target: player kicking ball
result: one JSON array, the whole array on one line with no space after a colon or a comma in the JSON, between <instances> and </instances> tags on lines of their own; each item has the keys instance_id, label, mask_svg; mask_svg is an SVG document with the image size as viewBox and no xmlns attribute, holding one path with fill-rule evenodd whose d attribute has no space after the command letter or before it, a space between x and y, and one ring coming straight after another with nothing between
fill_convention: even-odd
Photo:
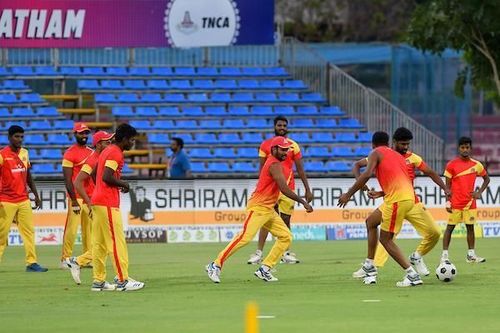
<instances>
[{"instance_id":1,"label":"player kicking ball","mask_svg":"<svg viewBox=\"0 0 500 333\"><path fill-rule=\"evenodd\" d=\"M247 216L243 226L243 230L221 251L215 260L206 266L208 277L215 283L220 283L221 270L226 260L240 249L249 243L261 228L267 229L276 239L275 243L267 257L263 260L262 264L253 274L258 278L267 282L274 282L279 280L271 274L271 270L277 263L290 245L292 240L292 234L280 216L274 209L281 193L293 200L302 204L308 213L314 210L308 203L293 192L288 186L284 175L289 173L282 162L286 159L291 143L284 137L280 136L274 138L271 144L271 154L267 159L260 173L258 182L255 190L247 203Z\"/></svg>"}]
</instances>

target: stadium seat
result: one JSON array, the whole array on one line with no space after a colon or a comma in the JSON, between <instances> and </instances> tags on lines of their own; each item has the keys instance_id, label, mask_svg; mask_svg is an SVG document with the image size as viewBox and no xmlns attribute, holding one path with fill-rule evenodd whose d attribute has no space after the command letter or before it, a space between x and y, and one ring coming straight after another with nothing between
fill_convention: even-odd
<instances>
[{"instance_id":1,"label":"stadium seat","mask_svg":"<svg viewBox=\"0 0 500 333\"><path fill-rule=\"evenodd\" d=\"M145 93L147 94L140 95L141 102L148 103L159 103L163 101L161 95L156 93Z\"/></svg>"},{"instance_id":2,"label":"stadium seat","mask_svg":"<svg viewBox=\"0 0 500 333\"><path fill-rule=\"evenodd\" d=\"M229 93L212 93L210 97L211 102L218 103L229 103L232 101L231 96Z\"/></svg>"},{"instance_id":3,"label":"stadium seat","mask_svg":"<svg viewBox=\"0 0 500 333\"><path fill-rule=\"evenodd\" d=\"M18 102L18 101L15 94L0 94L0 104L17 104Z\"/></svg>"},{"instance_id":4,"label":"stadium seat","mask_svg":"<svg viewBox=\"0 0 500 333\"><path fill-rule=\"evenodd\" d=\"M233 159L237 157L237 156L235 153L233 148L216 148L214 151L214 157L216 158L220 158Z\"/></svg>"},{"instance_id":5,"label":"stadium seat","mask_svg":"<svg viewBox=\"0 0 500 333\"><path fill-rule=\"evenodd\" d=\"M62 75L69 76L82 76L83 74L82 69L79 67L71 67L67 66L69 67L61 67L59 70Z\"/></svg>"},{"instance_id":6,"label":"stadium seat","mask_svg":"<svg viewBox=\"0 0 500 333\"><path fill-rule=\"evenodd\" d=\"M81 73L85 76L106 76L107 74L103 69L102 67L83 67L83 72Z\"/></svg>"},{"instance_id":7,"label":"stadium seat","mask_svg":"<svg viewBox=\"0 0 500 333\"><path fill-rule=\"evenodd\" d=\"M260 83L260 88L265 89L278 89L282 88L281 83L279 80L262 80Z\"/></svg>"},{"instance_id":8,"label":"stadium seat","mask_svg":"<svg viewBox=\"0 0 500 333\"><path fill-rule=\"evenodd\" d=\"M11 68L11 72L16 76L33 76L34 74L33 68L30 66L17 66Z\"/></svg>"},{"instance_id":9,"label":"stadium seat","mask_svg":"<svg viewBox=\"0 0 500 333\"><path fill-rule=\"evenodd\" d=\"M176 124L176 128L184 130L188 130L197 129L198 127L197 122L194 120L178 120L174 123Z\"/></svg>"},{"instance_id":10,"label":"stadium seat","mask_svg":"<svg viewBox=\"0 0 500 333\"><path fill-rule=\"evenodd\" d=\"M260 106L256 105L251 107L250 110L251 115L258 116L270 116L274 115L273 108L270 106Z\"/></svg>"},{"instance_id":11,"label":"stadium seat","mask_svg":"<svg viewBox=\"0 0 500 333\"><path fill-rule=\"evenodd\" d=\"M339 120L339 127L346 128L353 128L353 129L357 128L361 128L363 127L359 122L357 119L349 118L343 118Z\"/></svg>"},{"instance_id":12,"label":"stadium seat","mask_svg":"<svg viewBox=\"0 0 500 333\"><path fill-rule=\"evenodd\" d=\"M218 137L220 143L227 144L235 145L240 143L240 138L238 134L236 133L220 133Z\"/></svg>"},{"instance_id":13,"label":"stadium seat","mask_svg":"<svg viewBox=\"0 0 500 333\"><path fill-rule=\"evenodd\" d=\"M41 154L38 149L32 149L30 150L29 151L29 157L31 161L36 160L44 159L43 158Z\"/></svg>"},{"instance_id":14,"label":"stadium seat","mask_svg":"<svg viewBox=\"0 0 500 333\"><path fill-rule=\"evenodd\" d=\"M106 74L110 76L128 76L128 73L126 68L124 67L107 67L106 70Z\"/></svg>"},{"instance_id":15,"label":"stadium seat","mask_svg":"<svg viewBox=\"0 0 500 333\"><path fill-rule=\"evenodd\" d=\"M26 121L9 121L4 123L5 129L7 129L12 126L15 125L25 128L29 127L28 126Z\"/></svg>"},{"instance_id":16,"label":"stadium seat","mask_svg":"<svg viewBox=\"0 0 500 333\"><path fill-rule=\"evenodd\" d=\"M3 89L10 90L18 90L27 89L29 88L25 83L23 80L5 80L3 83Z\"/></svg>"},{"instance_id":17,"label":"stadium seat","mask_svg":"<svg viewBox=\"0 0 500 333\"><path fill-rule=\"evenodd\" d=\"M41 134L26 134L24 138L24 143L27 145L45 145L46 143L46 141L43 135Z\"/></svg>"},{"instance_id":18,"label":"stadium seat","mask_svg":"<svg viewBox=\"0 0 500 333\"><path fill-rule=\"evenodd\" d=\"M206 167L204 162L191 162L191 171L194 173L205 173L208 171Z\"/></svg>"},{"instance_id":19,"label":"stadium seat","mask_svg":"<svg viewBox=\"0 0 500 333\"><path fill-rule=\"evenodd\" d=\"M142 76L147 77L151 75L151 72L150 72L148 67L130 67L128 70L128 74L131 76Z\"/></svg>"},{"instance_id":20,"label":"stadium seat","mask_svg":"<svg viewBox=\"0 0 500 333\"><path fill-rule=\"evenodd\" d=\"M354 133L347 133L339 132L341 133L336 133L335 140L338 142L358 142Z\"/></svg>"},{"instance_id":21,"label":"stadium seat","mask_svg":"<svg viewBox=\"0 0 500 333\"><path fill-rule=\"evenodd\" d=\"M23 103L40 103L44 102L44 101L38 93L29 93L27 94L20 94L19 99L20 102Z\"/></svg>"},{"instance_id":22,"label":"stadium seat","mask_svg":"<svg viewBox=\"0 0 500 333\"><path fill-rule=\"evenodd\" d=\"M225 89L223 90L230 89L237 89L238 87L235 80L215 80L214 85L215 88L218 89Z\"/></svg>"},{"instance_id":23,"label":"stadium seat","mask_svg":"<svg viewBox=\"0 0 500 333\"><path fill-rule=\"evenodd\" d=\"M264 68L264 71L266 75L273 76L288 76L288 74L284 68L280 67L270 67L268 68Z\"/></svg>"},{"instance_id":24,"label":"stadium seat","mask_svg":"<svg viewBox=\"0 0 500 333\"><path fill-rule=\"evenodd\" d=\"M263 140L262 134L260 133L252 133L244 132L246 133L242 133L242 140L241 138L242 143L253 144L260 144Z\"/></svg>"},{"instance_id":25,"label":"stadium seat","mask_svg":"<svg viewBox=\"0 0 500 333\"><path fill-rule=\"evenodd\" d=\"M154 129L163 130L172 130L176 129L176 127L173 120L155 120L153 123L153 127Z\"/></svg>"},{"instance_id":26,"label":"stadium seat","mask_svg":"<svg viewBox=\"0 0 500 333\"><path fill-rule=\"evenodd\" d=\"M173 74L172 68L168 67L153 67L151 70L152 75L155 76L172 76Z\"/></svg>"},{"instance_id":27,"label":"stadium seat","mask_svg":"<svg viewBox=\"0 0 500 333\"><path fill-rule=\"evenodd\" d=\"M68 145L72 144L72 142L66 134L49 134L48 137L47 142L51 144L52 145Z\"/></svg>"},{"instance_id":28,"label":"stadium seat","mask_svg":"<svg viewBox=\"0 0 500 333\"><path fill-rule=\"evenodd\" d=\"M277 102L278 100L276 94L272 93L256 93L255 96L255 100L259 102Z\"/></svg>"},{"instance_id":29,"label":"stadium seat","mask_svg":"<svg viewBox=\"0 0 500 333\"><path fill-rule=\"evenodd\" d=\"M152 107L137 107L135 110L135 115L141 117L156 117L158 114L156 108Z\"/></svg>"},{"instance_id":30,"label":"stadium seat","mask_svg":"<svg viewBox=\"0 0 500 333\"><path fill-rule=\"evenodd\" d=\"M135 116L132 107L126 106L113 106L112 109L112 115L116 117L131 117Z\"/></svg>"},{"instance_id":31,"label":"stadium seat","mask_svg":"<svg viewBox=\"0 0 500 333\"><path fill-rule=\"evenodd\" d=\"M269 127L269 126L266 120L261 118L257 118L259 119L248 119L247 122L247 128L257 129L261 129Z\"/></svg>"},{"instance_id":32,"label":"stadium seat","mask_svg":"<svg viewBox=\"0 0 500 333\"><path fill-rule=\"evenodd\" d=\"M134 173L134 170L129 167L128 164L125 163L121 171L123 175L124 174L130 174Z\"/></svg>"},{"instance_id":33,"label":"stadium seat","mask_svg":"<svg viewBox=\"0 0 500 333\"><path fill-rule=\"evenodd\" d=\"M45 120L40 120L42 121L31 121L29 126L26 128L30 131L49 131L53 128L52 127L49 121Z\"/></svg>"},{"instance_id":34,"label":"stadium seat","mask_svg":"<svg viewBox=\"0 0 500 333\"><path fill-rule=\"evenodd\" d=\"M138 94L130 93L123 93L117 95L117 100L118 102L127 103L135 103L139 102L139 97L136 95Z\"/></svg>"},{"instance_id":35,"label":"stadium seat","mask_svg":"<svg viewBox=\"0 0 500 333\"><path fill-rule=\"evenodd\" d=\"M254 97L252 93L240 92L238 93L234 93L232 97L232 102L250 103L254 101Z\"/></svg>"},{"instance_id":36,"label":"stadium seat","mask_svg":"<svg viewBox=\"0 0 500 333\"><path fill-rule=\"evenodd\" d=\"M211 150L207 148L196 148L190 150L189 155L192 158L198 158L205 159L209 159L214 157L214 154L212 154Z\"/></svg>"},{"instance_id":37,"label":"stadium seat","mask_svg":"<svg viewBox=\"0 0 500 333\"><path fill-rule=\"evenodd\" d=\"M178 107L174 106L169 106L165 107L160 107L158 110L158 115L163 117L168 116L168 117L173 116L181 116L182 114Z\"/></svg>"},{"instance_id":38,"label":"stadium seat","mask_svg":"<svg viewBox=\"0 0 500 333\"><path fill-rule=\"evenodd\" d=\"M349 147L334 147L332 150L332 155L335 157L353 157L355 156L351 148Z\"/></svg>"},{"instance_id":39,"label":"stadium seat","mask_svg":"<svg viewBox=\"0 0 500 333\"><path fill-rule=\"evenodd\" d=\"M166 80L147 80L146 83L147 88L154 90L164 90L169 89L169 86Z\"/></svg>"},{"instance_id":40,"label":"stadium seat","mask_svg":"<svg viewBox=\"0 0 500 333\"><path fill-rule=\"evenodd\" d=\"M7 108L0 108L0 118L8 118L13 116L9 111Z\"/></svg>"},{"instance_id":41,"label":"stadium seat","mask_svg":"<svg viewBox=\"0 0 500 333\"><path fill-rule=\"evenodd\" d=\"M296 114L293 107L291 106L275 106L274 109L274 113L277 115L287 116Z\"/></svg>"},{"instance_id":42,"label":"stadium seat","mask_svg":"<svg viewBox=\"0 0 500 333\"><path fill-rule=\"evenodd\" d=\"M31 172L32 170L33 174L54 174L58 172L57 168L53 165L55 164L34 164L32 167Z\"/></svg>"},{"instance_id":43,"label":"stadium seat","mask_svg":"<svg viewBox=\"0 0 500 333\"><path fill-rule=\"evenodd\" d=\"M337 127L337 123L335 119L316 119L316 126L319 128L332 128L332 129Z\"/></svg>"},{"instance_id":44,"label":"stadium seat","mask_svg":"<svg viewBox=\"0 0 500 333\"><path fill-rule=\"evenodd\" d=\"M239 148L238 150L237 148L236 154L238 158L255 159L258 157L258 149L254 148ZM245 133L248 134L250 133Z\"/></svg>"},{"instance_id":45,"label":"stadium seat","mask_svg":"<svg viewBox=\"0 0 500 333\"><path fill-rule=\"evenodd\" d=\"M301 95L301 101L304 102L311 102L318 103L325 102L325 99L318 93L305 93Z\"/></svg>"},{"instance_id":46,"label":"stadium seat","mask_svg":"<svg viewBox=\"0 0 500 333\"><path fill-rule=\"evenodd\" d=\"M233 163L232 168L233 172L242 173L254 173L258 171L258 169L256 166L249 162L235 162L237 163Z\"/></svg>"},{"instance_id":47,"label":"stadium seat","mask_svg":"<svg viewBox=\"0 0 500 333\"><path fill-rule=\"evenodd\" d=\"M313 139L312 141L308 133L292 133L291 138L292 140L296 141L299 145L302 143L309 143L314 141ZM313 134L315 134L314 132Z\"/></svg>"},{"instance_id":48,"label":"stadium seat","mask_svg":"<svg viewBox=\"0 0 500 333\"><path fill-rule=\"evenodd\" d=\"M148 133L147 137L150 144L168 144L170 141L169 136L168 138L167 134Z\"/></svg>"},{"instance_id":49,"label":"stadium seat","mask_svg":"<svg viewBox=\"0 0 500 333\"><path fill-rule=\"evenodd\" d=\"M182 76L194 76L196 75L195 68L193 67L175 67L174 70L175 75Z\"/></svg>"},{"instance_id":50,"label":"stadium seat","mask_svg":"<svg viewBox=\"0 0 500 333\"><path fill-rule=\"evenodd\" d=\"M282 84L283 88L294 89L306 89L307 87L302 80L284 80Z\"/></svg>"},{"instance_id":51,"label":"stadium seat","mask_svg":"<svg viewBox=\"0 0 500 333\"><path fill-rule=\"evenodd\" d=\"M372 141L372 136L373 134L369 132L360 132L362 133L358 133L358 142L367 142L367 143Z\"/></svg>"},{"instance_id":52,"label":"stadium seat","mask_svg":"<svg viewBox=\"0 0 500 333\"><path fill-rule=\"evenodd\" d=\"M51 66L50 66L36 66L35 65L34 70L35 75L40 76L56 76L60 74L55 70L55 68Z\"/></svg>"},{"instance_id":53,"label":"stadium seat","mask_svg":"<svg viewBox=\"0 0 500 333\"><path fill-rule=\"evenodd\" d=\"M341 116L345 114L340 110L340 109L338 106L324 106L320 107L320 114L324 115L328 115Z\"/></svg>"},{"instance_id":54,"label":"stadium seat","mask_svg":"<svg viewBox=\"0 0 500 333\"><path fill-rule=\"evenodd\" d=\"M9 144L9 141L7 136L6 135L2 135L1 137L0 135L0 144L1 146L5 146Z\"/></svg>"},{"instance_id":55,"label":"stadium seat","mask_svg":"<svg viewBox=\"0 0 500 333\"><path fill-rule=\"evenodd\" d=\"M72 130L74 125L74 124L73 120L56 120L53 125L53 129L64 130Z\"/></svg>"},{"instance_id":56,"label":"stadium seat","mask_svg":"<svg viewBox=\"0 0 500 333\"><path fill-rule=\"evenodd\" d=\"M0 67L0 76L6 76L10 75L9 71L4 67Z\"/></svg>"},{"instance_id":57,"label":"stadium seat","mask_svg":"<svg viewBox=\"0 0 500 333\"><path fill-rule=\"evenodd\" d=\"M316 115L318 114L318 110L316 106L309 105L307 106L298 106L296 109L296 114L299 115Z\"/></svg>"},{"instance_id":58,"label":"stadium seat","mask_svg":"<svg viewBox=\"0 0 500 333\"><path fill-rule=\"evenodd\" d=\"M241 89L256 89L260 88L260 86L257 80L239 80L238 83L238 88Z\"/></svg>"},{"instance_id":59,"label":"stadium seat","mask_svg":"<svg viewBox=\"0 0 500 333\"><path fill-rule=\"evenodd\" d=\"M138 130L150 130L154 128L153 126L152 128L150 121L146 120L132 120L128 122L130 123L129 124L134 127Z\"/></svg>"},{"instance_id":60,"label":"stadium seat","mask_svg":"<svg viewBox=\"0 0 500 333\"><path fill-rule=\"evenodd\" d=\"M13 108L12 111L12 117L19 118L35 117L35 115L34 110L28 107L26 108Z\"/></svg>"},{"instance_id":61,"label":"stadium seat","mask_svg":"<svg viewBox=\"0 0 500 333\"><path fill-rule=\"evenodd\" d=\"M178 137L182 139L187 144L195 143L194 142L193 137L188 133L183 133L181 134L171 135L171 137Z\"/></svg>"},{"instance_id":62,"label":"stadium seat","mask_svg":"<svg viewBox=\"0 0 500 333\"><path fill-rule=\"evenodd\" d=\"M196 74L199 76L217 76L218 74L217 68L213 67L198 67L196 71Z\"/></svg>"},{"instance_id":63,"label":"stadium seat","mask_svg":"<svg viewBox=\"0 0 500 333\"><path fill-rule=\"evenodd\" d=\"M218 140L215 134L213 133L195 133L195 140L197 143L206 144L217 144L218 142Z\"/></svg>"},{"instance_id":64,"label":"stadium seat","mask_svg":"<svg viewBox=\"0 0 500 333\"><path fill-rule=\"evenodd\" d=\"M222 127L229 129L243 129L246 127L242 119L225 119L224 118Z\"/></svg>"},{"instance_id":65,"label":"stadium seat","mask_svg":"<svg viewBox=\"0 0 500 333\"><path fill-rule=\"evenodd\" d=\"M298 94L296 93L280 93L278 96L278 100L282 102L288 102L293 103L300 102L300 99Z\"/></svg>"},{"instance_id":66,"label":"stadium seat","mask_svg":"<svg viewBox=\"0 0 500 333\"><path fill-rule=\"evenodd\" d=\"M213 116L222 117L227 115L226 110L224 107L218 106L210 106L205 108L205 115L208 116Z\"/></svg>"},{"instance_id":67,"label":"stadium seat","mask_svg":"<svg viewBox=\"0 0 500 333\"><path fill-rule=\"evenodd\" d=\"M367 147L357 147L354 151L354 156L358 156L365 157L369 155L371 151L371 148Z\"/></svg>"},{"instance_id":68,"label":"stadium seat","mask_svg":"<svg viewBox=\"0 0 500 333\"><path fill-rule=\"evenodd\" d=\"M346 162L342 161L328 161L326 164L326 171L333 172L350 172L351 170L351 165Z\"/></svg>"},{"instance_id":69,"label":"stadium seat","mask_svg":"<svg viewBox=\"0 0 500 333\"><path fill-rule=\"evenodd\" d=\"M189 90L192 88L189 80L171 80L169 85L171 89L180 90Z\"/></svg>"},{"instance_id":70,"label":"stadium seat","mask_svg":"<svg viewBox=\"0 0 500 333\"><path fill-rule=\"evenodd\" d=\"M327 147L310 147L306 150L305 155L307 157L320 157L324 158L331 157L332 155L329 151Z\"/></svg>"},{"instance_id":71,"label":"stadium seat","mask_svg":"<svg viewBox=\"0 0 500 333\"><path fill-rule=\"evenodd\" d=\"M232 116L245 116L249 115L249 108L246 106L229 106L228 111L228 113Z\"/></svg>"},{"instance_id":72,"label":"stadium seat","mask_svg":"<svg viewBox=\"0 0 500 333\"><path fill-rule=\"evenodd\" d=\"M308 118L297 118L292 120L291 127L298 128L315 128L315 125L312 119Z\"/></svg>"},{"instance_id":73,"label":"stadium seat","mask_svg":"<svg viewBox=\"0 0 500 333\"><path fill-rule=\"evenodd\" d=\"M308 161L304 163L304 169L308 172L322 172L326 171L325 164L324 166L323 162L317 161Z\"/></svg>"},{"instance_id":74,"label":"stadium seat","mask_svg":"<svg viewBox=\"0 0 500 333\"><path fill-rule=\"evenodd\" d=\"M183 94L175 93L171 94L165 94L164 99L165 102L171 103L175 103L184 102L185 100L185 98Z\"/></svg>"},{"instance_id":75,"label":"stadium seat","mask_svg":"<svg viewBox=\"0 0 500 333\"><path fill-rule=\"evenodd\" d=\"M77 88L83 90L97 90L101 88L97 80L78 80L77 83Z\"/></svg>"},{"instance_id":76,"label":"stadium seat","mask_svg":"<svg viewBox=\"0 0 500 333\"><path fill-rule=\"evenodd\" d=\"M124 87L125 88L131 90L143 90L147 89L147 87L144 82L143 80L125 80L123 85Z\"/></svg>"},{"instance_id":77,"label":"stadium seat","mask_svg":"<svg viewBox=\"0 0 500 333\"><path fill-rule=\"evenodd\" d=\"M188 94L188 101L195 103L199 103L208 102L209 100L207 94L203 93L191 93L193 94Z\"/></svg>"},{"instance_id":78,"label":"stadium seat","mask_svg":"<svg viewBox=\"0 0 500 333\"><path fill-rule=\"evenodd\" d=\"M111 94L95 94L94 98L96 103L112 103L116 102L116 100L115 95Z\"/></svg>"},{"instance_id":79,"label":"stadium seat","mask_svg":"<svg viewBox=\"0 0 500 333\"><path fill-rule=\"evenodd\" d=\"M206 90L210 90L214 88L214 84L212 80L193 80L192 87L196 89Z\"/></svg>"},{"instance_id":80,"label":"stadium seat","mask_svg":"<svg viewBox=\"0 0 500 333\"><path fill-rule=\"evenodd\" d=\"M245 76L260 76L264 75L264 70L260 67L245 67L241 68L241 74Z\"/></svg>"},{"instance_id":81,"label":"stadium seat","mask_svg":"<svg viewBox=\"0 0 500 333\"><path fill-rule=\"evenodd\" d=\"M101 80L99 89L112 90L121 90L125 87L123 85L122 87L122 82L119 80ZM90 81L95 81L93 80L87 80Z\"/></svg>"},{"instance_id":82,"label":"stadium seat","mask_svg":"<svg viewBox=\"0 0 500 333\"><path fill-rule=\"evenodd\" d=\"M242 74L240 68L234 67L223 67L219 68L219 74L223 76L241 76Z\"/></svg>"},{"instance_id":83,"label":"stadium seat","mask_svg":"<svg viewBox=\"0 0 500 333\"><path fill-rule=\"evenodd\" d=\"M225 162L212 162L208 163L208 171L212 173L229 173L231 170L229 164Z\"/></svg>"},{"instance_id":84,"label":"stadium seat","mask_svg":"<svg viewBox=\"0 0 500 333\"><path fill-rule=\"evenodd\" d=\"M43 159L54 160L62 160L63 156L61 150L59 149L42 149L40 153L40 157Z\"/></svg>"},{"instance_id":85,"label":"stadium seat","mask_svg":"<svg viewBox=\"0 0 500 333\"><path fill-rule=\"evenodd\" d=\"M220 124L220 120L201 120L200 122L200 126L198 126L202 129L218 129L218 130L222 129L221 122Z\"/></svg>"},{"instance_id":86,"label":"stadium seat","mask_svg":"<svg viewBox=\"0 0 500 333\"><path fill-rule=\"evenodd\" d=\"M323 143L331 143L335 142L335 140L331 132L315 132L313 133L312 134L312 142Z\"/></svg>"}]
</instances>

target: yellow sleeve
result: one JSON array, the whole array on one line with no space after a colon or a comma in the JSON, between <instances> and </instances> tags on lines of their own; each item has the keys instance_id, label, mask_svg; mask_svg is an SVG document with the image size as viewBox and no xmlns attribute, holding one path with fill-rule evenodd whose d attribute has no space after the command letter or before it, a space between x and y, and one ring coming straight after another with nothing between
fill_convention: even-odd
<instances>
[{"instance_id":1,"label":"yellow sleeve","mask_svg":"<svg viewBox=\"0 0 500 333\"><path fill-rule=\"evenodd\" d=\"M454 177L452 175L448 170L447 168L444 173L444 175L446 178L450 178L450 179Z\"/></svg>"},{"instance_id":2,"label":"yellow sleeve","mask_svg":"<svg viewBox=\"0 0 500 333\"><path fill-rule=\"evenodd\" d=\"M107 167L115 171L117 170L118 166L118 162L114 160L106 160L105 163L105 167Z\"/></svg>"},{"instance_id":3,"label":"yellow sleeve","mask_svg":"<svg viewBox=\"0 0 500 333\"><path fill-rule=\"evenodd\" d=\"M261 149L259 149L259 151L258 156L264 158L268 157L267 156L265 152Z\"/></svg>"},{"instance_id":4,"label":"yellow sleeve","mask_svg":"<svg viewBox=\"0 0 500 333\"><path fill-rule=\"evenodd\" d=\"M477 175L482 176L486 175L486 172L484 166L481 164L483 163L477 162Z\"/></svg>"},{"instance_id":5,"label":"yellow sleeve","mask_svg":"<svg viewBox=\"0 0 500 333\"><path fill-rule=\"evenodd\" d=\"M74 166L73 162L66 159L63 159L62 164L63 167L67 167L72 168Z\"/></svg>"},{"instance_id":6,"label":"yellow sleeve","mask_svg":"<svg viewBox=\"0 0 500 333\"><path fill-rule=\"evenodd\" d=\"M81 171L87 173L85 174L91 175L93 171L93 168L88 164L84 164L81 169Z\"/></svg>"},{"instance_id":7,"label":"yellow sleeve","mask_svg":"<svg viewBox=\"0 0 500 333\"><path fill-rule=\"evenodd\" d=\"M0 166L4 165L3 164L3 157L0 153Z\"/></svg>"}]
</instances>

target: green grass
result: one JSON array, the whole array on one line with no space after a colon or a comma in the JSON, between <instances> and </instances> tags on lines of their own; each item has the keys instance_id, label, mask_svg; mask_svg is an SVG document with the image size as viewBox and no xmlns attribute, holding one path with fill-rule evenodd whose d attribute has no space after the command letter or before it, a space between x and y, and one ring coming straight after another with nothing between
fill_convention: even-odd
<instances>
[{"instance_id":1,"label":"green grass","mask_svg":"<svg viewBox=\"0 0 500 333\"><path fill-rule=\"evenodd\" d=\"M253 244L243 249L227 262L219 286L210 282L204 272L204 266L222 248L224 244L172 244L130 245L131 276L147 283L143 291L128 293L90 293L91 270L84 270L82 276L84 283L80 286L73 285L69 272L56 269L60 247L39 247L39 261L51 269L45 274L24 273L23 268L23 249L19 247L8 248L0 265L0 331L5 332L175 332L244 332L244 309L247 301L254 300L259 304L261 314L276 317L260 320L261 332L467 332L500 332L498 316L500 290L498 244L496 239L478 239L478 253L488 259L486 264L465 264L465 239L453 239L450 255L458 270L457 279L448 285L439 281L432 275L424 279L425 286L399 289L394 284L402 277L402 272L391 260L379 273L378 285L366 286L350 277L353 270L357 269L364 256L365 241L307 242L295 242L294 248L304 263L297 265L279 265L276 275L281 280L277 283L265 283L253 277L254 266L249 266L245 262L249 253L255 249ZM430 268L436 267L440 250L435 250L425 258ZM417 240L402 240L398 242L408 254L416 244ZM367 303L362 300L381 300L375 303ZM109 268L109 277L114 276L113 270Z\"/></svg>"}]
</instances>

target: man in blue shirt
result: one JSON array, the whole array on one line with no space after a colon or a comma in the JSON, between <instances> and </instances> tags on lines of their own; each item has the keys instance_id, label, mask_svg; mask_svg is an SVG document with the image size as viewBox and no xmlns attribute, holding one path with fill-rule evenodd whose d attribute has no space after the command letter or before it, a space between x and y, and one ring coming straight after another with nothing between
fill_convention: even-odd
<instances>
[{"instance_id":1,"label":"man in blue shirt","mask_svg":"<svg viewBox=\"0 0 500 333\"><path fill-rule=\"evenodd\" d=\"M171 145L170 147L173 153L170 158L169 165L169 171L171 179L183 179L192 178L190 162L187 156L183 150L184 145L184 141L180 138L174 137L171 141Z\"/></svg>"}]
</instances>

